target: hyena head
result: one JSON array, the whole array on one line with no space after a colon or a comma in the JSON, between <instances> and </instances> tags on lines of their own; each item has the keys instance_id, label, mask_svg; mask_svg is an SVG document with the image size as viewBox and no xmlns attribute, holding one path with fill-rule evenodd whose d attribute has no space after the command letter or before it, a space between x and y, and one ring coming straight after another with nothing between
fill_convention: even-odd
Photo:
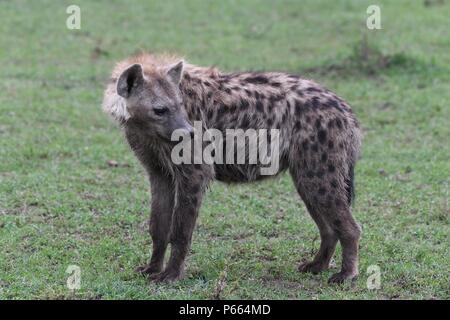
<instances>
[{"instance_id":1,"label":"hyena head","mask_svg":"<svg viewBox=\"0 0 450 320\"><path fill-rule=\"evenodd\" d=\"M164 68L150 74L144 74L142 65L138 64L130 65L120 76L117 82L117 93L126 100L126 107L131 119L143 126L148 133L170 141L173 130L183 130L185 134L192 135L194 130L189 121L181 96L179 85L183 70L183 60L177 63Z\"/></svg>"}]
</instances>

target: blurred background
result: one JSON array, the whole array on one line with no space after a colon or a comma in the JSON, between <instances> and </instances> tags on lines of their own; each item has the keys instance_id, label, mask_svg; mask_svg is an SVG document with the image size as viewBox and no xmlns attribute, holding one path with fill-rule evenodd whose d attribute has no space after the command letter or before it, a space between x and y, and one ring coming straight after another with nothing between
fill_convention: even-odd
<instances>
[{"instance_id":1,"label":"blurred background","mask_svg":"<svg viewBox=\"0 0 450 320\"><path fill-rule=\"evenodd\" d=\"M450 113L450 2L445 0L385 1L346 0L342 1L251 0L241 1L30 1L19 0L0 2L0 259L0 298L73 298L96 299L139 298L305 299L372 298L449 299L449 209L448 205ZM214 183L205 199L196 230L185 280L173 285L153 285L132 271L148 259L151 245L146 223L149 212L149 187L144 172L128 148L119 130L100 109L104 87L115 62L141 50L178 53L192 63L206 66L213 65L224 71L273 70L296 73L324 84L351 104L364 129L363 153L356 170L356 200L353 213L363 227L359 281L342 287L331 287L325 282L334 269L319 276L297 273L298 262L312 257L320 242L317 231L293 187L288 174L260 184L231 186ZM72 292L66 285L68 265L80 266L81 288ZM369 5L378 5L381 13L381 30L369 30L366 25ZM80 8L81 29L68 29L66 8L73 3ZM368 289L366 268L374 265L381 269L380 289Z\"/></svg>"}]
</instances>

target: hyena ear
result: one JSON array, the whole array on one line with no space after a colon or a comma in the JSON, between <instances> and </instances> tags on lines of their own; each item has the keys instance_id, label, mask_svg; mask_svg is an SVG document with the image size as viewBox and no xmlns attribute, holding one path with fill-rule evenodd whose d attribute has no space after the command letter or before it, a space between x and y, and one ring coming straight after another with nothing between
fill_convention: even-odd
<instances>
[{"instance_id":1,"label":"hyena ear","mask_svg":"<svg viewBox=\"0 0 450 320\"><path fill-rule=\"evenodd\" d=\"M117 83L117 93L121 96L125 98L129 98L132 93L137 89L142 86L144 82L143 71L141 64L134 64L125 70L120 76Z\"/></svg>"},{"instance_id":2,"label":"hyena ear","mask_svg":"<svg viewBox=\"0 0 450 320\"><path fill-rule=\"evenodd\" d=\"M179 84L180 81L182 76L184 65L184 61L182 60L170 66L169 67L167 73L168 76L175 84Z\"/></svg>"}]
</instances>

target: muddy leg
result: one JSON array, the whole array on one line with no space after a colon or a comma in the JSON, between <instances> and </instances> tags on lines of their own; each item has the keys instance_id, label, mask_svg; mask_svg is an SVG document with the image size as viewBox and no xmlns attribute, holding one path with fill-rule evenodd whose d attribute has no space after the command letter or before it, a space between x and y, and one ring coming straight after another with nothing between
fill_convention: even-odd
<instances>
[{"instance_id":1,"label":"muddy leg","mask_svg":"<svg viewBox=\"0 0 450 320\"><path fill-rule=\"evenodd\" d=\"M172 218L174 202L174 187L167 177L163 176L151 175L151 190L152 196L150 224L150 233L153 244L153 250L150 262L146 265L137 268L135 271L149 275L159 273L163 267L164 258L168 243Z\"/></svg>"},{"instance_id":2,"label":"muddy leg","mask_svg":"<svg viewBox=\"0 0 450 320\"><path fill-rule=\"evenodd\" d=\"M185 259L189 251L192 238L192 234L194 229L204 191L208 182L201 173L196 174L194 170L194 174L187 179L181 179L177 181L177 198L174 210L170 235L171 252L169 260L164 271L151 278L157 282L166 281L174 281L182 277Z\"/></svg>"},{"instance_id":3,"label":"muddy leg","mask_svg":"<svg viewBox=\"0 0 450 320\"><path fill-rule=\"evenodd\" d=\"M309 262L305 262L299 265L298 270L301 272L310 272L316 274L329 268L330 261L334 253L335 249L338 239L336 234L332 228L327 224L313 208L307 209L318 227L321 239L320 247L313 260Z\"/></svg>"},{"instance_id":4,"label":"muddy leg","mask_svg":"<svg viewBox=\"0 0 450 320\"><path fill-rule=\"evenodd\" d=\"M333 227L337 234L342 247L342 264L341 271L331 276L329 280L330 283L341 283L348 279L356 278L358 274L358 252L359 240L361 232L360 228L353 218L349 207L341 209L337 217L333 222Z\"/></svg>"},{"instance_id":5,"label":"muddy leg","mask_svg":"<svg viewBox=\"0 0 450 320\"><path fill-rule=\"evenodd\" d=\"M337 235L331 226L322 215L321 209L317 207L317 203L312 203L314 197L309 190L304 187L307 183L308 176L301 177L301 174L294 170L291 170L292 177L297 190L305 204L309 213L315 222L319 230L321 241L320 247L313 260L301 263L297 269L301 272L310 272L315 274L327 269L329 266L330 261L334 253L338 239Z\"/></svg>"}]
</instances>

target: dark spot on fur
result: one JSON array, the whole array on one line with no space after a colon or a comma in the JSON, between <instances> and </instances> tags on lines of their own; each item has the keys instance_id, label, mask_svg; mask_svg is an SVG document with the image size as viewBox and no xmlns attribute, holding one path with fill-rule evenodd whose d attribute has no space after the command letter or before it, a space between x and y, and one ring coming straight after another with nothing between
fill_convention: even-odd
<instances>
[{"instance_id":1,"label":"dark spot on fur","mask_svg":"<svg viewBox=\"0 0 450 320\"><path fill-rule=\"evenodd\" d=\"M332 164L328 164L328 171L331 173L335 172L335 166Z\"/></svg>"},{"instance_id":2,"label":"dark spot on fur","mask_svg":"<svg viewBox=\"0 0 450 320\"><path fill-rule=\"evenodd\" d=\"M311 103L314 108L318 108L320 106L320 102L318 97L313 97L311 101Z\"/></svg>"},{"instance_id":3,"label":"dark spot on fur","mask_svg":"<svg viewBox=\"0 0 450 320\"><path fill-rule=\"evenodd\" d=\"M324 130L319 130L318 135L318 139L321 144L325 144L327 136L327 132Z\"/></svg>"},{"instance_id":4,"label":"dark spot on fur","mask_svg":"<svg viewBox=\"0 0 450 320\"><path fill-rule=\"evenodd\" d=\"M256 103L256 108L258 112L264 112L264 106L263 104L259 99Z\"/></svg>"},{"instance_id":5,"label":"dark spot on fur","mask_svg":"<svg viewBox=\"0 0 450 320\"><path fill-rule=\"evenodd\" d=\"M314 172L310 170L308 170L306 174L308 178L313 178L314 176Z\"/></svg>"},{"instance_id":6,"label":"dark spot on fur","mask_svg":"<svg viewBox=\"0 0 450 320\"><path fill-rule=\"evenodd\" d=\"M231 89L229 88L225 88L225 91L227 94L231 94Z\"/></svg>"},{"instance_id":7,"label":"dark spot on fur","mask_svg":"<svg viewBox=\"0 0 450 320\"><path fill-rule=\"evenodd\" d=\"M332 129L334 126L334 121L332 118L328 123L328 125L327 125L329 129Z\"/></svg>"},{"instance_id":8,"label":"dark spot on fur","mask_svg":"<svg viewBox=\"0 0 450 320\"><path fill-rule=\"evenodd\" d=\"M273 123L273 119L272 118L268 118L267 121L268 128L269 127L271 127Z\"/></svg>"},{"instance_id":9,"label":"dark spot on fur","mask_svg":"<svg viewBox=\"0 0 450 320\"><path fill-rule=\"evenodd\" d=\"M289 100L286 101L287 110L288 112L291 107Z\"/></svg>"},{"instance_id":10,"label":"dark spot on fur","mask_svg":"<svg viewBox=\"0 0 450 320\"><path fill-rule=\"evenodd\" d=\"M328 144L328 148L331 149L335 148L334 147L334 142L331 140L329 140Z\"/></svg>"},{"instance_id":11,"label":"dark spot on fur","mask_svg":"<svg viewBox=\"0 0 450 320\"><path fill-rule=\"evenodd\" d=\"M222 105L219 106L218 110L217 117L220 118L224 116L226 114L227 110L226 106L222 104Z\"/></svg>"},{"instance_id":12,"label":"dark spot on fur","mask_svg":"<svg viewBox=\"0 0 450 320\"><path fill-rule=\"evenodd\" d=\"M281 85L281 83L279 82L271 82L271 86L276 87L280 87Z\"/></svg>"},{"instance_id":13,"label":"dark spot on fur","mask_svg":"<svg viewBox=\"0 0 450 320\"><path fill-rule=\"evenodd\" d=\"M342 129L343 125L342 126L342 121L340 119L336 119L336 124L339 129Z\"/></svg>"},{"instance_id":14,"label":"dark spot on fur","mask_svg":"<svg viewBox=\"0 0 450 320\"><path fill-rule=\"evenodd\" d=\"M323 195L322 196L326 194L327 190L323 187L320 187L318 190L319 195Z\"/></svg>"},{"instance_id":15,"label":"dark spot on fur","mask_svg":"<svg viewBox=\"0 0 450 320\"><path fill-rule=\"evenodd\" d=\"M302 106L300 101L299 100L295 100L295 114L298 116L300 116L302 112Z\"/></svg>"},{"instance_id":16,"label":"dark spot on fur","mask_svg":"<svg viewBox=\"0 0 450 320\"><path fill-rule=\"evenodd\" d=\"M305 89L307 90L305 91L312 92L318 92L318 93L322 92L322 90L316 87L309 87Z\"/></svg>"},{"instance_id":17,"label":"dark spot on fur","mask_svg":"<svg viewBox=\"0 0 450 320\"><path fill-rule=\"evenodd\" d=\"M249 102L247 101L248 100L242 99L241 98L240 105L242 109L247 109L249 106Z\"/></svg>"},{"instance_id":18,"label":"dark spot on fur","mask_svg":"<svg viewBox=\"0 0 450 320\"><path fill-rule=\"evenodd\" d=\"M330 183L331 187L335 189L338 187L338 183L336 179L332 179Z\"/></svg>"},{"instance_id":19,"label":"dark spot on fur","mask_svg":"<svg viewBox=\"0 0 450 320\"><path fill-rule=\"evenodd\" d=\"M284 96L281 94L275 94L277 95L273 95L269 97L269 101L273 104L274 104L284 99Z\"/></svg>"},{"instance_id":20,"label":"dark spot on fur","mask_svg":"<svg viewBox=\"0 0 450 320\"><path fill-rule=\"evenodd\" d=\"M244 80L247 81L248 83L257 84L267 84L269 81L267 77L262 75L256 75L252 77L248 77Z\"/></svg>"},{"instance_id":21,"label":"dark spot on fur","mask_svg":"<svg viewBox=\"0 0 450 320\"><path fill-rule=\"evenodd\" d=\"M304 105L305 110L310 111L313 107L312 101L308 100L307 100Z\"/></svg>"},{"instance_id":22,"label":"dark spot on fur","mask_svg":"<svg viewBox=\"0 0 450 320\"><path fill-rule=\"evenodd\" d=\"M294 128L294 130L298 131L299 130L301 129L301 122L300 121L296 121Z\"/></svg>"},{"instance_id":23,"label":"dark spot on fur","mask_svg":"<svg viewBox=\"0 0 450 320\"><path fill-rule=\"evenodd\" d=\"M186 92L186 95L192 98L194 98L196 95L195 91L190 89L186 89L185 94Z\"/></svg>"},{"instance_id":24,"label":"dark spot on fur","mask_svg":"<svg viewBox=\"0 0 450 320\"><path fill-rule=\"evenodd\" d=\"M306 140L305 139L302 143L302 147L304 151L307 151L309 147L309 142Z\"/></svg>"},{"instance_id":25,"label":"dark spot on fur","mask_svg":"<svg viewBox=\"0 0 450 320\"><path fill-rule=\"evenodd\" d=\"M212 119L214 114L214 110L212 109L208 109L207 113L207 117L208 119Z\"/></svg>"},{"instance_id":26,"label":"dark spot on fur","mask_svg":"<svg viewBox=\"0 0 450 320\"><path fill-rule=\"evenodd\" d=\"M339 104L337 100L333 99L329 99L327 102L327 106L328 105L340 111L342 111L342 109Z\"/></svg>"},{"instance_id":27,"label":"dark spot on fur","mask_svg":"<svg viewBox=\"0 0 450 320\"><path fill-rule=\"evenodd\" d=\"M341 224L342 223L340 219L338 219L338 218L334 220L333 223L335 226L339 227Z\"/></svg>"},{"instance_id":28,"label":"dark spot on fur","mask_svg":"<svg viewBox=\"0 0 450 320\"><path fill-rule=\"evenodd\" d=\"M318 145L319 144L315 143L313 144L311 149L315 152L318 152Z\"/></svg>"},{"instance_id":29,"label":"dark spot on fur","mask_svg":"<svg viewBox=\"0 0 450 320\"><path fill-rule=\"evenodd\" d=\"M315 127L318 129L322 128L321 127L321 120L319 119L318 118L315 122Z\"/></svg>"},{"instance_id":30,"label":"dark spot on fur","mask_svg":"<svg viewBox=\"0 0 450 320\"><path fill-rule=\"evenodd\" d=\"M245 115L242 120L240 126L243 129L247 129L249 127L250 121L249 116L247 115Z\"/></svg>"},{"instance_id":31,"label":"dark spot on fur","mask_svg":"<svg viewBox=\"0 0 450 320\"><path fill-rule=\"evenodd\" d=\"M328 159L328 157L327 153L322 153L321 160L321 162L325 163Z\"/></svg>"},{"instance_id":32,"label":"dark spot on fur","mask_svg":"<svg viewBox=\"0 0 450 320\"><path fill-rule=\"evenodd\" d=\"M317 169L316 175L318 178L322 178L323 177L325 173L324 170L320 169L318 171Z\"/></svg>"}]
</instances>

